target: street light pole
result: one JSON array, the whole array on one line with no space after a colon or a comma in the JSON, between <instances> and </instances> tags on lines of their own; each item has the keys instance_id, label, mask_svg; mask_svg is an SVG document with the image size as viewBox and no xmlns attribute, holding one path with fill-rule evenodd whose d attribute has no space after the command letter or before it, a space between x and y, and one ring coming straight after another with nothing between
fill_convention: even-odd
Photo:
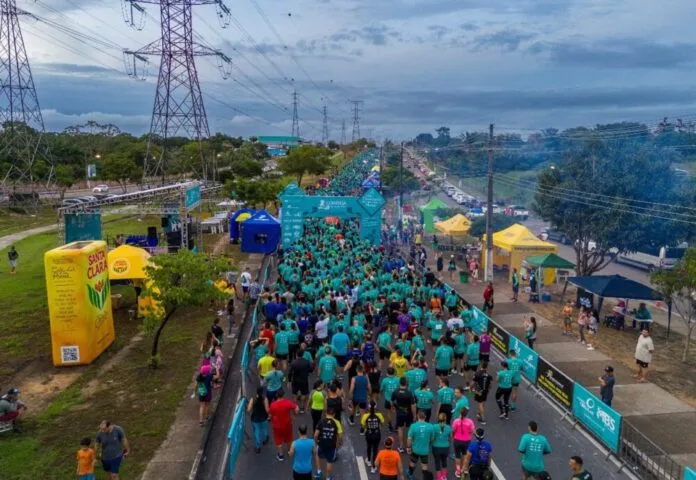
<instances>
[{"instance_id":1,"label":"street light pole","mask_svg":"<svg viewBox=\"0 0 696 480\"><path fill-rule=\"evenodd\" d=\"M402 215L403 207L403 175L404 145L404 141L401 142L400 157L399 185L399 209L398 213L399 223L398 227L400 231L403 227L403 213Z\"/></svg>"},{"instance_id":2,"label":"street light pole","mask_svg":"<svg viewBox=\"0 0 696 480\"><path fill-rule=\"evenodd\" d=\"M493 149L493 137L494 125L490 123L489 128L488 157L487 199L486 224L486 253L484 277L486 282L493 281L493 227L492 223L493 207L493 164L494 160Z\"/></svg>"}]
</instances>

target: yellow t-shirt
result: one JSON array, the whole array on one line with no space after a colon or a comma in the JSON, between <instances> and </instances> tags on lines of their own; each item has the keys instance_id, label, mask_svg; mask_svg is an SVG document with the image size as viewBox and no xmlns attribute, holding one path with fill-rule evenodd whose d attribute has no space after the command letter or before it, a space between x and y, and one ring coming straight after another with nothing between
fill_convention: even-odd
<instances>
[{"instance_id":1,"label":"yellow t-shirt","mask_svg":"<svg viewBox=\"0 0 696 480\"><path fill-rule=\"evenodd\" d=\"M408 362L406 358L402 356L400 358L396 356L396 351L390 357L390 362L395 370L396 377L401 378L404 374L408 368Z\"/></svg>"},{"instance_id":2,"label":"yellow t-shirt","mask_svg":"<svg viewBox=\"0 0 696 480\"><path fill-rule=\"evenodd\" d=\"M369 411L368 413L363 414L360 421L360 425L365 428L367 419L370 415ZM384 424L384 419L383 415L379 412L375 412L375 416L379 419L380 423Z\"/></svg>"},{"instance_id":3,"label":"yellow t-shirt","mask_svg":"<svg viewBox=\"0 0 696 480\"><path fill-rule=\"evenodd\" d=\"M258 365L258 371L259 375L263 378L273 369L272 364L274 360L274 357L270 355L265 355L259 360Z\"/></svg>"},{"instance_id":4,"label":"yellow t-shirt","mask_svg":"<svg viewBox=\"0 0 696 480\"><path fill-rule=\"evenodd\" d=\"M310 408L313 410L324 410L325 406L325 398L322 392L315 390L311 395L311 403Z\"/></svg>"}]
</instances>

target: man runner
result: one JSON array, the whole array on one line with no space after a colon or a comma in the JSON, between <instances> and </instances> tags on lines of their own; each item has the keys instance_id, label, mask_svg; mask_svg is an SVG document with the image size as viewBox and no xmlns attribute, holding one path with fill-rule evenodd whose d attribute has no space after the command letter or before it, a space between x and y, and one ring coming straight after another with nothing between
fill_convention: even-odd
<instances>
[{"instance_id":1,"label":"man runner","mask_svg":"<svg viewBox=\"0 0 696 480\"><path fill-rule=\"evenodd\" d=\"M341 442L342 430L340 423L334 417L335 413L332 408L328 408L326 412L326 417L320 421L315 432L314 437L318 447L317 452L318 459L317 464L317 471L314 477L318 479L322 478L321 465L320 460L325 460L326 464L326 480L334 480L332 475L333 465L337 460L337 452Z\"/></svg>"},{"instance_id":2,"label":"man runner","mask_svg":"<svg viewBox=\"0 0 696 480\"><path fill-rule=\"evenodd\" d=\"M433 480L432 472L428 471L428 458L431 450L433 438L433 425L425 421L425 413L421 410L417 415L418 420L409 427L408 432L408 453L410 457L408 470L406 475L409 480L413 480L415 468L419 461L421 465L422 475L423 480Z\"/></svg>"},{"instance_id":3,"label":"man runner","mask_svg":"<svg viewBox=\"0 0 696 480\"><path fill-rule=\"evenodd\" d=\"M487 370L488 364L484 362L480 366L478 371L476 372L472 381L471 388L474 393L474 400L477 404L477 419L482 425L486 425L485 414L485 403L487 399L492 381L492 377Z\"/></svg>"}]
</instances>

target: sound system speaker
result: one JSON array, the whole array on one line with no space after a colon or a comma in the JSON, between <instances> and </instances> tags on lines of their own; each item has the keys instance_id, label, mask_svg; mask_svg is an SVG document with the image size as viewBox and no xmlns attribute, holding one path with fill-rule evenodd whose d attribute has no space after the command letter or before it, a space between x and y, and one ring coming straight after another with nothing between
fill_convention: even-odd
<instances>
[{"instance_id":1,"label":"sound system speaker","mask_svg":"<svg viewBox=\"0 0 696 480\"><path fill-rule=\"evenodd\" d=\"M147 230L148 233L147 234L148 237L157 237L157 231L156 227L152 226L149 226Z\"/></svg>"},{"instance_id":2,"label":"sound system speaker","mask_svg":"<svg viewBox=\"0 0 696 480\"><path fill-rule=\"evenodd\" d=\"M168 228L169 226L169 217L164 216L166 217L161 217L161 228Z\"/></svg>"}]
</instances>

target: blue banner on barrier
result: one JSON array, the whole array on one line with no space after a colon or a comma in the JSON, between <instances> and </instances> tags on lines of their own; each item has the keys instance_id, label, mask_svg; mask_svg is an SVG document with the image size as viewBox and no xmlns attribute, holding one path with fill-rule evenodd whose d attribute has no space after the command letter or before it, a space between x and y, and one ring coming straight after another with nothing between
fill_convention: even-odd
<instances>
[{"instance_id":1,"label":"blue banner on barrier","mask_svg":"<svg viewBox=\"0 0 696 480\"><path fill-rule=\"evenodd\" d=\"M684 480L696 480L696 471L690 468L691 467L686 467L685 471Z\"/></svg>"},{"instance_id":2,"label":"blue banner on barrier","mask_svg":"<svg viewBox=\"0 0 696 480\"><path fill-rule=\"evenodd\" d=\"M517 353L519 359L522 360L522 367L521 372L531 383L536 384L538 373L538 366L539 358L538 354L523 342L510 334L509 341L508 351L515 350Z\"/></svg>"},{"instance_id":3,"label":"blue banner on barrier","mask_svg":"<svg viewBox=\"0 0 696 480\"><path fill-rule=\"evenodd\" d=\"M246 371L249 366L250 360L250 351L249 344L248 344L244 346L244 348L241 361L241 365L242 371Z\"/></svg>"},{"instance_id":4,"label":"blue banner on barrier","mask_svg":"<svg viewBox=\"0 0 696 480\"><path fill-rule=\"evenodd\" d=\"M488 329L489 324L489 320L488 316L484 313L477 307L473 305L473 319L471 327L473 332L478 335L482 334L483 331Z\"/></svg>"},{"instance_id":5,"label":"blue banner on barrier","mask_svg":"<svg viewBox=\"0 0 696 480\"><path fill-rule=\"evenodd\" d=\"M230 479L234 478L235 468L240 449L244 439L244 426L245 418L246 398L242 397L239 402L235 411L228 434L228 440L230 443L230 451L228 461L228 474Z\"/></svg>"},{"instance_id":6,"label":"blue banner on barrier","mask_svg":"<svg viewBox=\"0 0 696 480\"><path fill-rule=\"evenodd\" d=\"M581 423L604 443L608 447L615 453L619 451L619 444L621 424L621 415L613 409L605 404L596 396L591 392L576 382L574 386L572 412L576 419Z\"/></svg>"}]
</instances>

